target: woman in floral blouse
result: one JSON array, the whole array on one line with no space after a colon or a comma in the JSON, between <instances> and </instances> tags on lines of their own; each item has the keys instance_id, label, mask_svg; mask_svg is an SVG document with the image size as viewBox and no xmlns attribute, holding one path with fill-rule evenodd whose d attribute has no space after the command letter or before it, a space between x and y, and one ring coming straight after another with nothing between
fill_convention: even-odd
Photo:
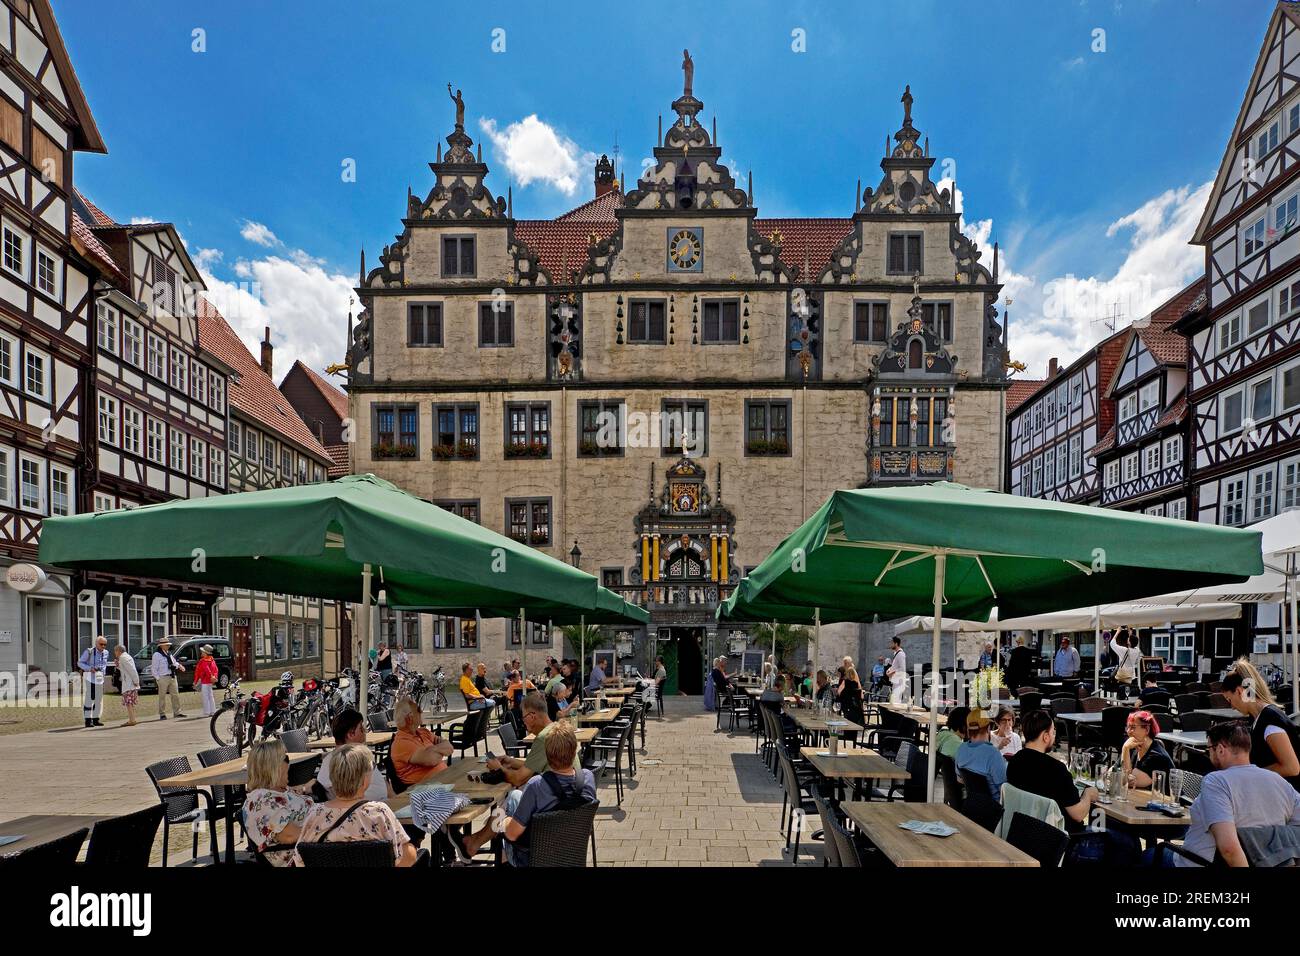
<instances>
[{"instance_id":1,"label":"woman in floral blouse","mask_svg":"<svg viewBox=\"0 0 1300 956\"><path fill-rule=\"evenodd\" d=\"M250 837L265 854L265 859L275 866L291 866L294 853L287 849L275 849L275 847L292 847L297 841L302 823L312 806L312 800L297 789L288 787L289 760L283 744L278 738L259 740L250 751L247 764L249 792L245 802L246 825Z\"/></svg>"},{"instance_id":2,"label":"woman in floral blouse","mask_svg":"<svg viewBox=\"0 0 1300 956\"><path fill-rule=\"evenodd\" d=\"M390 807L385 803L365 800L365 791L370 779L373 757L368 748L361 744L349 744L337 749L331 757L330 774L336 798L311 807L301 825L297 842L345 842L382 840L392 843L396 867L413 866L418 852ZM296 850L293 855L295 867L304 865Z\"/></svg>"}]
</instances>

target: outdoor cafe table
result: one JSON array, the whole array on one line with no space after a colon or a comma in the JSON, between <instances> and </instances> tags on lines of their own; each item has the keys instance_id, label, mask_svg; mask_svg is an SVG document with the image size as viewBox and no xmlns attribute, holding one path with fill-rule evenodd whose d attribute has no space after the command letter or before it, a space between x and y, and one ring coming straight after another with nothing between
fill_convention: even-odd
<instances>
[{"instance_id":1,"label":"outdoor cafe table","mask_svg":"<svg viewBox=\"0 0 1300 956\"><path fill-rule=\"evenodd\" d=\"M1112 802L1108 804L1095 803L1094 805L1100 807L1108 818L1129 826L1138 827L1188 827L1190 820L1189 814L1185 811L1181 817L1170 817L1157 811L1138 809L1155 798L1150 790L1133 790L1129 792L1127 802Z\"/></svg>"},{"instance_id":2,"label":"outdoor cafe table","mask_svg":"<svg viewBox=\"0 0 1300 956\"><path fill-rule=\"evenodd\" d=\"M433 727L440 727L444 724L450 723L468 716L469 710L432 711L422 711L421 724Z\"/></svg>"},{"instance_id":3,"label":"outdoor cafe table","mask_svg":"<svg viewBox=\"0 0 1300 956\"><path fill-rule=\"evenodd\" d=\"M0 836L20 836L19 840L0 846L0 858L13 855L28 849L65 836L84 828L89 828L106 817L87 815L29 815L0 823Z\"/></svg>"},{"instance_id":4,"label":"outdoor cafe table","mask_svg":"<svg viewBox=\"0 0 1300 956\"><path fill-rule=\"evenodd\" d=\"M1207 731L1172 731L1170 732L1162 732L1157 735L1160 740L1180 746L1203 750L1207 747Z\"/></svg>"},{"instance_id":5,"label":"outdoor cafe table","mask_svg":"<svg viewBox=\"0 0 1300 956\"><path fill-rule=\"evenodd\" d=\"M385 746L391 743L394 732L372 732L366 733L365 745L369 747ZM331 750L335 748L336 744L332 736L318 740L309 741L307 745L309 750Z\"/></svg>"},{"instance_id":6,"label":"outdoor cafe table","mask_svg":"<svg viewBox=\"0 0 1300 956\"><path fill-rule=\"evenodd\" d=\"M453 791L471 798L478 797L490 797L492 802L488 804L470 804L453 814L447 821L446 826L468 826L485 813L489 812L507 796L511 788L510 784L505 782L493 785L469 780L468 774L485 772L485 765L475 758L463 759L452 762L446 769L425 779L425 784L450 784ZM410 805L410 789L386 799L387 805L396 812ZM404 822L411 818L398 816Z\"/></svg>"},{"instance_id":7,"label":"outdoor cafe table","mask_svg":"<svg viewBox=\"0 0 1300 956\"><path fill-rule=\"evenodd\" d=\"M816 711L810 708L787 707L785 713L802 729L819 736L829 732L828 722L826 718L817 716ZM836 722L836 729L841 735L865 730L861 725L833 716L829 719Z\"/></svg>"},{"instance_id":8,"label":"outdoor cafe table","mask_svg":"<svg viewBox=\"0 0 1300 956\"><path fill-rule=\"evenodd\" d=\"M813 746L802 746L799 753L824 777L830 779L853 780L855 796L860 795L863 780L877 779L894 780L907 780L910 776L909 772L871 750L850 745L839 747L837 756L831 757L824 748Z\"/></svg>"},{"instance_id":9,"label":"outdoor cafe table","mask_svg":"<svg viewBox=\"0 0 1300 956\"><path fill-rule=\"evenodd\" d=\"M191 771L157 781L159 787L193 788L198 787L239 786L247 784L247 754L233 760L195 769ZM226 829L226 862L234 863L234 821L228 818ZM287 754L291 766L320 758L320 753L301 752Z\"/></svg>"},{"instance_id":10,"label":"outdoor cafe table","mask_svg":"<svg viewBox=\"0 0 1300 956\"><path fill-rule=\"evenodd\" d=\"M1036 867L1040 864L1034 858L1019 850L945 804L889 802L871 802L845 801L840 807L870 841L892 862L898 867ZM946 838L920 834L901 829L900 825L911 820L946 823L959 831Z\"/></svg>"},{"instance_id":11,"label":"outdoor cafe table","mask_svg":"<svg viewBox=\"0 0 1300 956\"><path fill-rule=\"evenodd\" d=\"M575 735L576 739L579 744L585 744L589 743L597 737L599 733L599 728L593 726L591 727L575 728ZM530 733L520 740L521 743L527 744L531 745L536 739L535 734Z\"/></svg>"},{"instance_id":12,"label":"outdoor cafe table","mask_svg":"<svg viewBox=\"0 0 1300 956\"><path fill-rule=\"evenodd\" d=\"M577 719L580 723L601 724L607 724L612 722L618 716L619 708L606 708L601 710L596 710L586 714L579 715Z\"/></svg>"}]
</instances>

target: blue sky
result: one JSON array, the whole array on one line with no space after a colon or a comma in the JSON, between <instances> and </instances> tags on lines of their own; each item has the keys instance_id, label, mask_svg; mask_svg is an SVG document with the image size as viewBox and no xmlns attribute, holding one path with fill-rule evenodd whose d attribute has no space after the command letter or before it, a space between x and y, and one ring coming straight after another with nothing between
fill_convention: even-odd
<instances>
[{"instance_id":1,"label":"blue sky","mask_svg":"<svg viewBox=\"0 0 1300 956\"><path fill-rule=\"evenodd\" d=\"M876 185L884 137L899 127L903 84L912 86L915 119L937 158L953 160L970 234L1001 241L1010 280L1013 355L1039 371L1049 353L1065 359L1105 332L1095 314L1118 303L1129 320L1196 275L1200 254L1184 246L1222 154L1273 4L1256 0L998 0L976 3L668 3L654 16L634 4L421 3L241 2L54 0L56 15L110 154L78 157L77 184L113 217L173 220L210 275L215 297L247 338L272 322L281 374L296 353L318 366L340 358L347 298L363 244L371 261L400 228L407 184L423 195L432 183L427 163L453 123L446 82L465 90L468 133L483 144L495 193L513 184L516 216L551 216L591 197L590 155L610 151L617 137L629 183L654 144L656 118L681 91L681 49L688 46L696 63L695 90L739 179L753 170L759 215L849 216L855 181ZM343 182L341 168L355 159L356 182ZM193 52L195 29L204 30L205 52Z\"/></svg>"}]
</instances>

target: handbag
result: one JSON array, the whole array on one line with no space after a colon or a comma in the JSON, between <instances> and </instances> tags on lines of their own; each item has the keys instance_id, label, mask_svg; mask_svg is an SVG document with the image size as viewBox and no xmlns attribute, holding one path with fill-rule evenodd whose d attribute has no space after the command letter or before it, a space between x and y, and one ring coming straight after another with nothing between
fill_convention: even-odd
<instances>
[{"instance_id":1,"label":"handbag","mask_svg":"<svg viewBox=\"0 0 1300 956\"><path fill-rule=\"evenodd\" d=\"M1117 669L1115 676L1116 681L1123 685L1131 684L1135 678L1135 674L1131 667L1131 655L1134 650L1133 648L1126 648L1127 653Z\"/></svg>"}]
</instances>

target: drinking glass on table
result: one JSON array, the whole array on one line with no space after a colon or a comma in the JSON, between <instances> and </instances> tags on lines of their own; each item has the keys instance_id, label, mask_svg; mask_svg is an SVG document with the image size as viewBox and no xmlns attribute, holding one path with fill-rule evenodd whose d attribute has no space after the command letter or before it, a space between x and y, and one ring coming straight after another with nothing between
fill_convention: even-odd
<instances>
[{"instance_id":1,"label":"drinking glass on table","mask_svg":"<svg viewBox=\"0 0 1300 956\"><path fill-rule=\"evenodd\" d=\"M1168 784L1169 800L1173 803L1178 803L1181 795L1183 776L1184 771L1177 769L1171 769L1168 773Z\"/></svg>"},{"instance_id":2,"label":"drinking glass on table","mask_svg":"<svg viewBox=\"0 0 1300 956\"><path fill-rule=\"evenodd\" d=\"M1165 771L1155 771L1151 774L1152 784L1152 794L1154 799L1161 801L1167 801L1169 796L1168 789L1168 779Z\"/></svg>"}]
</instances>

